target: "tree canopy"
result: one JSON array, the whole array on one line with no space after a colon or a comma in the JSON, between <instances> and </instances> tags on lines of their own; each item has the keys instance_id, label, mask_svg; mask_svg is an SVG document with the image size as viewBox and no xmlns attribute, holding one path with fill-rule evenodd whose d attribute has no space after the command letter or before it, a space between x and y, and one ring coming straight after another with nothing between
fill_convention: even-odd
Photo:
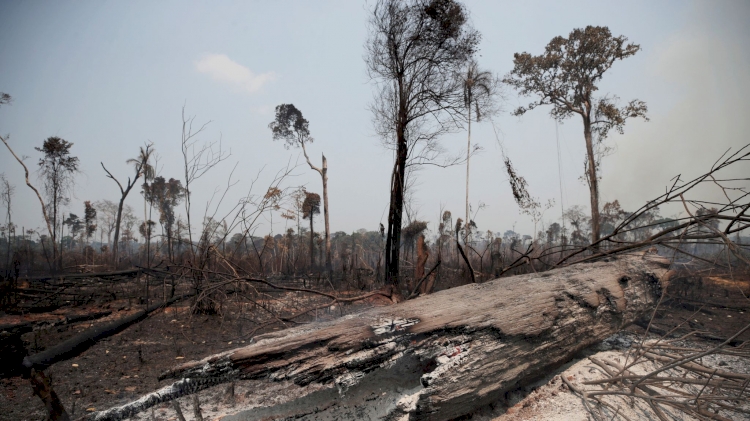
<instances>
[{"instance_id":1,"label":"tree canopy","mask_svg":"<svg viewBox=\"0 0 750 421\"><path fill-rule=\"evenodd\" d=\"M636 99L621 108L618 104L619 97L612 95L595 96L599 83L605 72L611 68L616 61L632 56L641 49L639 45L627 42L626 36L613 36L608 27L588 26L584 29L574 29L567 38L558 35L548 43L543 54L535 56L526 52L514 54L514 69L502 80L516 89L521 96L533 96L537 98L525 106L518 107L513 114L519 116L541 105L553 105L549 115L560 122L575 114L581 115L583 123L587 154L585 165L585 178L590 190L592 233L591 238L593 247L597 247L600 236L598 169L601 153L595 152L594 135L598 144L605 139L612 128L621 133L628 118L641 117L647 120L647 103Z\"/></svg>"},{"instance_id":2,"label":"tree canopy","mask_svg":"<svg viewBox=\"0 0 750 421\"><path fill-rule=\"evenodd\" d=\"M281 104L276 107L275 112L275 120L269 124L269 128L272 130L273 140L283 140L287 149L300 146L304 143L312 143L314 139L310 136L309 123L303 116L300 110L296 108L293 104Z\"/></svg>"},{"instance_id":3,"label":"tree canopy","mask_svg":"<svg viewBox=\"0 0 750 421\"><path fill-rule=\"evenodd\" d=\"M639 44L627 43L628 38L624 36L613 36L608 27L588 26L584 29L574 29L567 38L560 36L553 38L546 47L544 53L536 56L526 52L514 54L514 68L502 81L517 89L521 96L534 96L538 98L525 106L518 107L513 114L519 116L539 106L552 105L551 116L559 121L563 121L575 113L588 118L592 117L591 128L602 141L613 128L622 133L626 118L641 117L646 119L647 107L646 103L636 99L621 107L617 107L618 97L607 95L595 98L594 94L598 89L598 84L607 70L611 68L616 61L635 55L640 49Z\"/></svg>"},{"instance_id":4,"label":"tree canopy","mask_svg":"<svg viewBox=\"0 0 750 421\"><path fill-rule=\"evenodd\" d=\"M381 0L376 3L369 21L369 36L365 45L366 51L365 59L369 75L376 84L376 94L371 108L374 117L375 129L387 147L395 149L396 155L391 181L391 192L386 244L386 274L389 285L398 286L399 261L402 219L408 166L432 162L440 153L441 149L437 143L438 135L458 128L465 117L464 85L460 73L476 52L481 35L469 24L468 13L462 3L452 0Z\"/></svg>"}]
</instances>

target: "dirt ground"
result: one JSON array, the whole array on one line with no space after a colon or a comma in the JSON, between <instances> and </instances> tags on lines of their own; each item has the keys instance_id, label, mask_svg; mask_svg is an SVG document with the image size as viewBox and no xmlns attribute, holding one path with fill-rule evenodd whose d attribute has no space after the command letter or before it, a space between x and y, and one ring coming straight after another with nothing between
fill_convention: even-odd
<instances>
[{"instance_id":1,"label":"dirt ground","mask_svg":"<svg viewBox=\"0 0 750 421\"><path fill-rule=\"evenodd\" d=\"M250 309L227 306L223 317L215 315L192 315L187 305L183 304L159 312L118 334L97 343L77 357L56 364L47 370L55 390L74 419L86 414L129 402L166 384L157 380L158 375L183 360L196 360L212 354L234 348L248 341L255 325L244 316ZM662 303L653 320L651 331L659 334L682 324L675 334L698 330L700 335L696 340L716 344L716 339L729 337L750 321L750 282L707 277L688 285L678 282L670 286L669 298ZM547 406L560 408L560 417L553 419L586 419L586 415L571 405L581 400L567 391L558 389L553 372L549 378L508 394L506 399L467 418L486 420L501 416L501 420L551 419L549 413L528 411L523 408L535 406L529 402L545 401ZM71 315L111 311L109 316L95 320L40 328L22 335L23 345L31 354L64 340L93 325L107 322L140 308L125 302L110 302L104 305L63 309L55 313L22 316L0 315L0 325L45 319L51 324ZM19 376L0 379L0 420L43 420L47 415L40 399L33 395L29 381ZM306 321L336 317L370 306L385 304L380 302L369 302L359 306L333 307L313 313ZM167 403L156 407L153 413L156 420L173 420L175 415ZM632 326L627 331L641 335L645 330L640 326ZM738 342L750 340L750 331L738 338ZM242 400L249 399L246 392L238 393ZM284 324L280 323L270 329L275 330L283 328ZM187 418L191 419L191 411L185 410Z\"/></svg>"}]
</instances>

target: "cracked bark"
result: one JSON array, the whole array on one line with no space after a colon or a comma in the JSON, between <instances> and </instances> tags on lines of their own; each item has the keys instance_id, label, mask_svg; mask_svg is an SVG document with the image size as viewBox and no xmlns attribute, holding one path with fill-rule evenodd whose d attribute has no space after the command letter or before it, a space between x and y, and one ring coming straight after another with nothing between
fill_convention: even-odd
<instances>
[{"instance_id":1,"label":"cracked bark","mask_svg":"<svg viewBox=\"0 0 750 421\"><path fill-rule=\"evenodd\" d=\"M568 361L579 351L615 333L627 325L651 313L660 295L668 270L668 262L657 257L634 255L597 263L576 265L543 273L509 277L447 290L395 305L374 309L330 322L313 324L259 336L254 344L184 364L162 374L161 378L176 378L209 385L241 379L297 384L294 395L268 406L249 409L235 408L225 420L243 420L300 417L308 419L345 419L349 417L379 419L440 420L458 417L502 398L505 393L533 380Z\"/></svg>"}]
</instances>

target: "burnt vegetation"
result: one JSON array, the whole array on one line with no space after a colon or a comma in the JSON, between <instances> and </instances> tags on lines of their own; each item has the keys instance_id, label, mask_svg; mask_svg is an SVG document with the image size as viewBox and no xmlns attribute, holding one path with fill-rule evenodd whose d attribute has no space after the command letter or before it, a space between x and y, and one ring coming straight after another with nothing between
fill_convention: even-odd
<instances>
[{"instance_id":1,"label":"burnt vegetation","mask_svg":"<svg viewBox=\"0 0 750 421\"><path fill-rule=\"evenodd\" d=\"M0 177L0 197L6 218L0 226L0 357L5 382L23 381L39 399L34 410L59 420L88 417L157 389L161 378L179 376L174 364L252 343L259 335L423 297L444 290L522 274L524 280L584 263L604 264L634 254L659 256L669 267L669 281L659 285L655 309L645 319L629 313L643 334L657 334L663 339L639 345L628 364L602 361L601 391L587 391L571 384L597 419L611 419L618 411L600 397L610 393L646 401L660 420L665 406L701 419L725 419L748 414L749 375L702 367L698 359L722 353L748 359L747 318L738 317L729 325L715 322L707 315L730 311L745 314L750 307L749 181L727 174L749 174L750 146L717 154L717 161L701 175L688 181L677 175L658 197L649 198L639 209L624 209L617 199L600 205L599 162L595 150L613 130L622 133L627 120L646 117L647 105L638 99L619 106L617 96L597 94L599 81L614 64L637 53L641 47L603 27L589 26L551 40L542 54L515 53L513 69L503 78L478 67L479 36L464 5L454 0L378 0L369 13L365 60L375 93L370 105L376 132L393 154L386 222L378 230L334 231L336 210L329 219L328 162L323 154L320 167L311 160L313 146L326 145L325 138L313 143L311 124L293 104L277 105L267 138L282 141L287 149L300 148L310 169L321 175L321 187L293 185L293 166L283 166L268 185L244 184L246 195L222 214L217 203L206 204L202 220L190 220L194 182L231 158L219 141L202 141L204 127L183 113L181 154L185 174L159 174L156 144L146 144L121 163L108 156L100 174L113 180L112 200L75 202L71 199L80 165L74 142L52 136L40 142L36 180L7 135L0 138L20 166L3 171L24 171L26 184L39 202L38 208L21 210L39 214L42 227L18 227L13 199L21 188ZM500 112L503 86L533 100L512 112L518 116L549 105L551 118L561 121L576 115L582 118L586 150L584 178L590 190L590 209L570 206L558 221L545 224L542 216L555 202L542 203L505 153L502 157L515 204L535 224L531 235L476 225L469 200L469 165L472 154L471 122L479 124ZM438 221L425 221L411 213L409 200L417 169L428 165L443 166L467 165L466 208L455 214L440 208ZM225 380L209 380L197 389L180 388L104 419L121 419ZM467 130L467 155L446 158L438 141L442 134ZM273 217L286 219L289 229L271 235L260 221ZM670 339L699 338L710 346L698 350L672 344ZM110 377L105 388L94 387L93 378L77 379L80 364L93 376ZM694 388L679 399L668 392L671 384L681 382ZM332 375L312 365L315 381L332 383ZM408 339L432 346L440 341L425 333ZM653 364L647 373L631 370L636 361ZM12 105L11 95L0 93L1 108ZM197 420L202 417L197 394L192 405ZM263 378L279 368L274 365L253 378ZM225 193L238 182L227 180ZM465 412L442 409L457 417ZM184 420L178 401L173 406Z\"/></svg>"}]
</instances>

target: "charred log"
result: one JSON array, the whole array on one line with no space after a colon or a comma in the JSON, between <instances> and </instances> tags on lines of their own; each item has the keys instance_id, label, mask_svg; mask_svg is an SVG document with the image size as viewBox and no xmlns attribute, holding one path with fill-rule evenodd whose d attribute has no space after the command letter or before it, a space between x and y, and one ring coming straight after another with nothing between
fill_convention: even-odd
<instances>
[{"instance_id":1,"label":"charred log","mask_svg":"<svg viewBox=\"0 0 750 421\"><path fill-rule=\"evenodd\" d=\"M287 402L237 413L241 419L303 417L313 408L343 419L367 415L373 418L396 419L452 419L499 399L508 391L532 380L566 362L579 351L603 339L642 317L650 315L660 295L668 264L660 258L638 255L591 264L577 265L536 275L523 275L455 288L388 307L379 308L333 321L259 336L254 344L184 364L164 374L160 378L182 378L174 386L188 382L199 387L179 389L192 391L237 379L263 379L296 384L303 392ZM92 416L98 419L120 419L126 414L114 409ZM136 407L127 406L128 417Z\"/></svg>"},{"instance_id":2,"label":"charred log","mask_svg":"<svg viewBox=\"0 0 750 421\"><path fill-rule=\"evenodd\" d=\"M45 350L36 354L27 357L23 359L23 366L27 369L43 370L57 362L72 358L89 348L99 340L113 335L122 331L131 325L143 320L151 313L161 308L172 304L193 295L192 294L175 297L164 303L155 304L143 310L111 322L90 328L71 338Z\"/></svg>"}]
</instances>

